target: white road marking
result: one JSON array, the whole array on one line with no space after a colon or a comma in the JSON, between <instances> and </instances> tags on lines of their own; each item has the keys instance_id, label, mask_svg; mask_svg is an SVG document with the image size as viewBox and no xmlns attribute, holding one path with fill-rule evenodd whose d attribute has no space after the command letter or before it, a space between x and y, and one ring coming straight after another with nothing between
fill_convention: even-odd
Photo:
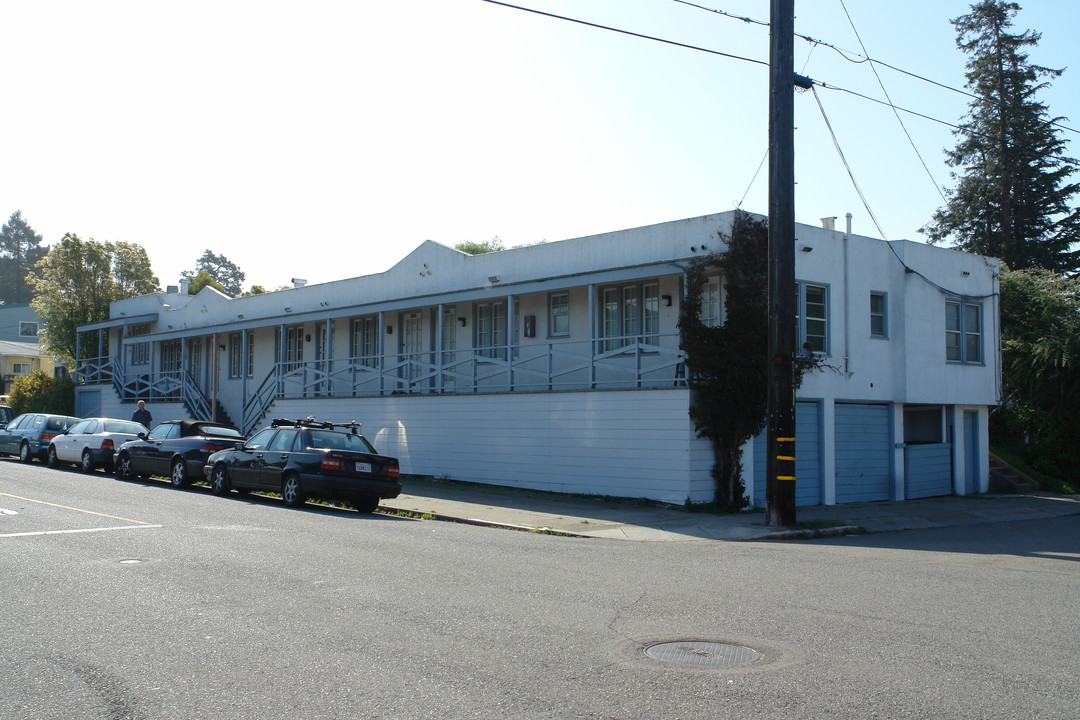
<instances>
[{"instance_id":1,"label":"white road marking","mask_svg":"<svg viewBox=\"0 0 1080 720\"><path fill-rule=\"evenodd\" d=\"M0 496L8 497L25 501L68 510L114 519L139 525L150 525L147 522L129 519L97 512L57 504L4 493L0 493Z\"/></svg>"},{"instance_id":2,"label":"white road marking","mask_svg":"<svg viewBox=\"0 0 1080 720\"><path fill-rule=\"evenodd\" d=\"M13 537L42 536L47 535L99 532L109 531L142 529L153 528L162 528L162 525L141 524L137 525L106 528L94 528L63 530L59 530L28 532L0 534L0 538Z\"/></svg>"},{"instance_id":3,"label":"white road marking","mask_svg":"<svg viewBox=\"0 0 1080 720\"><path fill-rule=\"evenodd\" d=\"M0 508L0 514L9 515L16 515L20 514L16 511L7 509Z\"/></svg>"}]
</instances>

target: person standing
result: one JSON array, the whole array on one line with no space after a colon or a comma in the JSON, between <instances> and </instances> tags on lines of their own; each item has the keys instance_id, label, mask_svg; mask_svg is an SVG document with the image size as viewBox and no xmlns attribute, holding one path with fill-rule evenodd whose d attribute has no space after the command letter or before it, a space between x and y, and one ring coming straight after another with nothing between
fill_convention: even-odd
<instances>
[{"instance_id":1,"label":"person standing","mask_svg":"<svg viewBox=\"0 0 1080 720\"><path fill-rule=\"evenodd\" d=\"M140 400L137 402L138 408L133 414L132 421L140 423L148 429L150 429L152 425L152 415L149 410L146 409L144 401Z\"/></svg>"}]
</instances>

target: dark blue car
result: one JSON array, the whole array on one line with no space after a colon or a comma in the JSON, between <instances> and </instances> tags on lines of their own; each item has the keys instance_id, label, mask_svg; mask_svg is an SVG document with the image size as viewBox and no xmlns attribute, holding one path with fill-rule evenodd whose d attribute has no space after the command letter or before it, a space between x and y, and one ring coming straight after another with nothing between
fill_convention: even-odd
<instances>
[{"instance_id":1,"label":"dark blue car","mask_svg":"<svg viewBox=\"0 0 1080 720\"><path fill-rule=\"evenodd\" d=\"M0 455L18 455L21 461L27 463L35 459L45 461L50 443L54 437L65 432L68 428L81 419L69 416L37 413L26 413L19 416L0 429Z\"/></svg>"}]
</instances>

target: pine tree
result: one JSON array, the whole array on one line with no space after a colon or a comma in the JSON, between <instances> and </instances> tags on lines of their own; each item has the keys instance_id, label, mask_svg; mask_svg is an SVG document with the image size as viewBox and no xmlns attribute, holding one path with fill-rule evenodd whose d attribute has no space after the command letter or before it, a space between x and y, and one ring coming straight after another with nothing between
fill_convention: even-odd
<instances>
[{"instance_id":1,"label":"pine tree","mask_svg":"<svg viewBox=\"0 0 1080 720\"><path fill-rule=\"evenodd\" d=\"M1020 5L1003 0L981 0L971 6L971 12L951 21L957 32L957 47L968 55L966 88L977 97L970 103L968 115L957 131L958 145L945 153L957 184L944 208L939 209L922 231L934 243L952 239L961 249L1001 258L1013 270L1034 267L1069 273L1080 268L1080 253L1072 248L1080 239L1080 208L1070 207L1071 198L1080 190L1080 185L1069 180L1077 161L1064 157L1066 143L1055 124L1063 118L1050 117L1047 106L1036 99L1036 95L1064 71L1031 64L1024 48L1036 46L1042 34L1030 31L1017 34L1009 32Z\"/></svg>"},{"instance_id":2,"label":"pine tree","mask_svg":"<svg viewBox=\"0 0 1080 720\"><path fill-rule=\"evenodd\" d=\"M46 255L48 248L39 246L43 238L35 232L23 218L20 211L16 211L10 217L8 221L0 230L0 304L22 304L29 303L33 295L32 290L26 278L36 262Z\"/></svg>"}]
</instances>

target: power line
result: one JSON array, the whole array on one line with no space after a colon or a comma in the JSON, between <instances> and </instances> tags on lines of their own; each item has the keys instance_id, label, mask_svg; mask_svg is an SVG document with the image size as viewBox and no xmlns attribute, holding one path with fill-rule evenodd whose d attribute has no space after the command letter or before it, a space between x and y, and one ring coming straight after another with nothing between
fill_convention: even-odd
<instances>
[{"instance_id":1,"label":"power line","mask_svg":"<svg viewBox=\"0 0 1080 720\"><path fill-rule=\"evenodd\" d=\"M863 49L862 53L843 49L831 43L806 35L795 33L796 37L814 45L820 45L833 50L847 61L856 64L869 62L872 67L879 65L912 78L985 103L999 104L997 101L985 98L963 89L957 88L909 71L869 56L852 22L852 27ZM672 0L675 2L750 24L768 27L768 22L749 18L684 0ZM1051 119L1050 124L1065 130L1080 134L1080 130L1068 126ZM851 18L841 0L841 4L851 23Z\"/></svg>"},{"instance_id":2,"label":"power line","mask_svg":"<svg viewBox=\"0 0 1080 720\"><path fill-rule=\"evenodd\" d=\"M751 63L768 67L768 62L683 43L603 25L508 3L497 0L483 0L486 2L543 16L653 41ZM809 80L809 82L822 88L844 92L869 101L971 134L981 135L961 126L911 110L844 88L815 80ZM1059 156L1049 156L1067 164L1080 165L1076 160ZM673 0L697 7L703 7L681 0ZM821 42L802 36L798 36L816 42ZM749 21L759 25L761 21Z\"/></svg>"},{"instance_id":3,"label":"power line","mask_svg":"<svg viewBox=\"0 0 1080 720\"><path fill-rule=\"evenodd\" d=\"M888 241L888 237L883 230L868 202L858 182L855 177L852 169L845 156L815 88L811 87L813 94L823 118L833 143L855 189L878 231L882 238Z\"/></svg>"},{"instance_id":4,"label":"power line","mask_svg":"<svg viewBox=\"0 0 1080 720\"><path fill-rule=\"evenodd\" d=\"M502 6L587 26L671 45L699 51L733 59L752 63L768 67L768 62L745 57L701 47L678 42L612 27L520 6L515 5L497 0L485 0L483 1Z\"/></svg>"},{"instance_id":5,"label":"power line","mask_svg":"<svg viewBox=\"0 0 1080 720\"><path fill-rule=\"evenodd\" d=\"M906 127L897 109L893 107L893 112L903 131L926 173L945 204L949 203L941 187L936 180ZM841 5L864 54L869 55L844 1L840 0ZM870 64L871 69L891 107L892 102L887 90L874 64Z\"/></svg>"}]
</instances>

